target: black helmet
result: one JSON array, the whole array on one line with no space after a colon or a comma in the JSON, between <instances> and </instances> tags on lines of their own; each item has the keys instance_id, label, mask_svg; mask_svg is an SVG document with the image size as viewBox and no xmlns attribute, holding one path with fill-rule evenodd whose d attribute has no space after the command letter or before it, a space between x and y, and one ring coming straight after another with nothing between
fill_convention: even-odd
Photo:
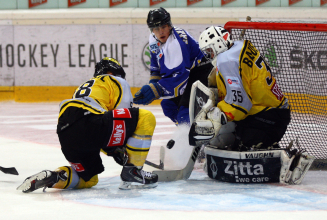
<instances>
[{"instance_id":1,"label":"black helmet","mask_svg":"<svg viewBox=\"0 0 327 220\"><path fill-rule=\"evenodd\" d=\"M113 58L105 57L99 62L95 65L95 71L93 76L95 77L99 75L106 74L109 70L114 76L118 76L124 79L125 79L126 74L124 70L118 61Z\"/></svg>"},{"instance_id":2,"label":"black helmet","mask_svg":"<svg viewBox=\"0 0 327 220\"><path fill-rule=\"evenodd\" d=\"M151 30L156 27L163 26L161 25L167 24L171 26L172 26L171 22L171 18L170 15L164 8L160 7L159 9L150 10L148 14L147 20L147 24L148 26Z\"/></svg>"}]
</instances>

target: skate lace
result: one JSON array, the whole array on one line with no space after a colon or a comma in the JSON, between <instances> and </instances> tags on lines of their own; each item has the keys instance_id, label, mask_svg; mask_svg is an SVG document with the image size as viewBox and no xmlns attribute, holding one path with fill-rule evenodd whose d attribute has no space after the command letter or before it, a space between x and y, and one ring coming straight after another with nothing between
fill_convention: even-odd
<instances>
[{"instance_id":1,"label":"skate lace","mask_svg":"<svg viewBox=\"0 0 327 220\"><path fill-rule=\"evenodd\" d=\"M141 173L142 177L146 177L150 178L152 173L150 172L146 172L148 171L141 170Z\"/></svg>"}]
</instances>

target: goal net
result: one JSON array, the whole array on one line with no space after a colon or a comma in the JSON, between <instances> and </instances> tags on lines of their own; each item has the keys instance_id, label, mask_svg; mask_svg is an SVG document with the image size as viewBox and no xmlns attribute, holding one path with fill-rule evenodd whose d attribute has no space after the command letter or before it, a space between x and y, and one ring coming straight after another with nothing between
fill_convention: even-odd
<instances>
[{"instance_id":1,"label":"goal net","mask_svg":"<svg viewBox=\"0 0 327 220\"><path fill-rule=\"evenodd\" d=\"M281 147L287 147L291 140L298 141L300 148L304 148L317 159L327 159L327 24L299 23L252 22L227 22L224 27L231 33L233 40L250 40L269 64L273 75L276 79L279 87L288 99L291 106L291 115L292 119L284 136L280 143Z\"/></svg>"}]
</instances>

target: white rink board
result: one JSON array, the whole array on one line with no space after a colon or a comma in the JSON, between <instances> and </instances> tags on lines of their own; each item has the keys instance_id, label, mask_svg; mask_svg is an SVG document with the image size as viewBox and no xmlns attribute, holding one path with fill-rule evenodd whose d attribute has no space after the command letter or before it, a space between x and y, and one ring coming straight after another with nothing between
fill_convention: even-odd
<instances>
[{"instance_id":1,"label":"white rink board","mask_svg":"<svg viewBox=\"0 0 327 220\"><path fill-rule=\"evenodd\" d=\"M13 80L3 85L10 86L77 86L84 82L88 77L91 77L94 70L95 63L105 56L115 57L121 64L127 73L126 78L132 87L139 87L148 82L149 76L149 69L146 68L144 61L150 61L149 57L145 55L144 49L147 45L150 33L146 25L129 25L107 24L105 25L44 25L0 26L1 34L2 53L1 60L2 78L9 78L4 76L8 75ZM185 28L196 40L204 28L211 25L189 25L186 24L177 26ZM10 48L8 53L5 48ZM13 41L8 41L8 39L13 39Z\"/></svg>"},{"instance_id":2,"label":"white rink board","mask_svg":"<svg viewBox=\"0 0 327 220\"><path fill-rule=\"evenodd\" d=\"M22 64L25 60L25 65L21 67L18 64L18 51L15 55L15 61L17 61L17 65L15 65L15 84L21 86L49 86L53 85L60 86L74 86L84 82L86 78L91 77L94 70L95 63L100 60L100 55L105 56L112 56L118 59L124 67L127 73L127 80L133 83L132 64L133 60L132 47L132 35L129 34L132 32L132 25L52 25L48 26L44 25L38 25L36 26L14 26L15 37L14 39L16 51L19 43L25 46L25 52L20 48L20 59Z\"/></svg>"},{"instance_id":3,"label":"white rink board","mask_svg":"<svg viewBox=\"0 0 327 220\"><path fill-rule=\"evenodd\" d=\"M13 30L12 26L0 26L0 42L2 54L0 61L0 67L1 65L0 72L0 86L13 86L14 84L14 68L12 67L7 67L12 65L13 64L9 60L12 60L12 57L8 57L8 64L7 66L6 56L5 58L6 50L6 46L3 45L13 45ZM10 46L7 48L11 50Z\"/></svg>"}]
</instances>

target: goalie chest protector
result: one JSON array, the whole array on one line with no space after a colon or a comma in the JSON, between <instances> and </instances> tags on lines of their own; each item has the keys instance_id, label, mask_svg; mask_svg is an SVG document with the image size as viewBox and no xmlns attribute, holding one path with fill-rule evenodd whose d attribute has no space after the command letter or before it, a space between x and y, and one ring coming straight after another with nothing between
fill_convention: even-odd
<instances>
[{"instance_id":1,"label":"goalie chest protector","mask_svg":"<svg viewBox=\"0 0 327 220\"><path fill-rule=\"evenodd\" d=\"M279 182L279 179L281 167L281 149L276 150L258 151L250 151L242 152L221 150L206 146L204 150L206 157L206 165L207 173L210 178L215 179L221 181L235 183L264 183Z\"/></svg>"}]
</instances>

